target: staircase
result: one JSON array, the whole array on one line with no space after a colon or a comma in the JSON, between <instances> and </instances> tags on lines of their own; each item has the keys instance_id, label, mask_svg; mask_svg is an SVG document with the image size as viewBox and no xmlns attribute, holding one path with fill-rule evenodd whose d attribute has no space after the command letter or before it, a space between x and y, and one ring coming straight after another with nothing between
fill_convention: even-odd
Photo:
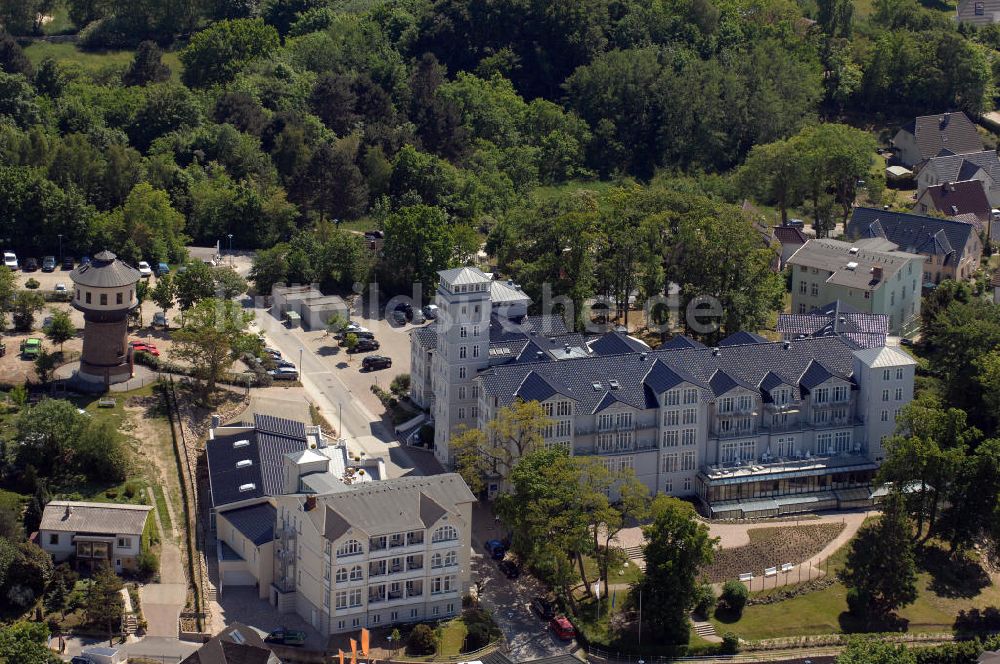
<instances>
[{"instance_id":1,"label":"staircase","mask_svg":"<svg viewBox=\"0 0 1000 664\"><path fill-rule=\"evenodd\" d=\"M701 638L707 641L715 641L720 640L716 633L714 626L709 622L692 621L695 632Z\"/></svg>"},{"instance_id":2,"label":"staircase","mask_svg":"<svg viewBox=\"0 0 1000 664\"><path fill-rule=\"evenodd\" d=\"M625 548L625 552L628 559L639 567L639 569L645 571L645 565L643 549L641 545L634 546Z\"/></svg>"},{"instance_id":3,"label":"staircase","mask_svg":"<svg viewBox=\"0 0 1000 664\"><path fill-rule=\"evenodd\" d=\"M138 622L136 616L133 614L128 614L122 617L122 632L125 634L130 636L135 634L138 629Z\"/></svg>"}]
</instances>

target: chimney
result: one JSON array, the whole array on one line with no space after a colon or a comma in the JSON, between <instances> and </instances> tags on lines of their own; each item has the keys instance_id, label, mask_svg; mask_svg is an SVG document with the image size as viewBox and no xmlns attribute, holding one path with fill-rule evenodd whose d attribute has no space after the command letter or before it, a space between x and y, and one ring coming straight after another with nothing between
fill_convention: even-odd
<instances>
[{"instance_id":1,"label":"chimney","mask_svg":"<svg viewBox=\"0 0 1000 664\"><path fill-rule=\"evenodd\" d=\"M317 501L315 496L311 495L306 497L304 511L308 512L316 508Z\"/></svg>"},{"instance_id":2,"label":"chimney","mask_svg":"<svg viewBox=\"0 0 1000 664\"><path fill-rule=\"evenodd\" d=\"M939 119L939 127L942 131L944 129L948 126L950 119L950 113L944 113Z\"/></svg>"},{"instance_id":3,"label":"chimney","mask_svg":"<svg viewBox=\"0 0 1000 664\"><path fill-rule=\"evenodd\" d=\"M712 355L718 357L720 354L720 348L718 347L714 347L710 350L712 351Z\"/></svg>"},{"instance_id":4,"label":"chimney","mask_svg":"<svg viewBox=\"0 0 1000 664\"><path fill-rule=\"evenodd\" d=\"M872 280L874 283L878 283L882 280L883 276L883 268L879 267L872 267Z\"/></svg>"},{"instance_id":5,"label":"chimney","mask_svg":"<svg viewBox=\"0 0 1000 664\"><path fill-rule=\"evenodd\" d=\"M73 509L72 505L66 505L64 518L67 519L72 515Z\"/></svg>"},{"instance_id":6,"label":"chimney","mask_svg":"<svg viewBox=\"0 0 1000 664\"><path fill-rule=\"evenodd\" d=\"M541 351L536 351L535 356L536 354L536 359L541 360L544 358L544 353Z\"/></svg>"},{"instance_id":7,"label":"chimney","mask_svg":"<svg viewBox=\"0 0 1000 664\"><path fill-rule=\"evenodd\" d=\"M791 341L787 340L786 339L783 343L783 348L786 350L790 349L791 343Z\"/></svg>"},{"instance_id":8,"label":"chimney","mask_svg":"<svg viewBox=\"0 0 1000 664\"><path fill-rule=\"evenodd\" d=\"M213 414L211 417L211 428L213 429L218 428L221 424L221 417L217 414Z\"/></svg>"},{"instance_id":9,"label":"chimney","mask_svg":"<svg viewBox=\"0 0 1000 664\"><path fill-rule=\"evenodd\" d=\"M642 362L646 361L647 355L647 353L643 352L641 353L640 354L640 361L642 361Z\"/></svg>"}]
</instances>

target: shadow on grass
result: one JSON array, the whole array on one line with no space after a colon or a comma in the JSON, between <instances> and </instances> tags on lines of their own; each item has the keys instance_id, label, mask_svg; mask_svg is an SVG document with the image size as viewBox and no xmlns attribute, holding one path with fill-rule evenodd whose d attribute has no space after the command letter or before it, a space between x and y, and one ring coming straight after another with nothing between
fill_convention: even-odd
<instances>
[{"instance_id":1,"label":"shadow on grass","mask_svg":"<svg viewBox=\"0 0 1000 664\"><path fill-rule=\"evenodd\" d=\"M954 630L960 635L967 636L993 634L1000 630L1000 610L993 606L982 609L976 608L960 611L953 625Z\"/></svg>"},{"instance_id":2,"label":"shadow on grass","mask_svg":"<svg viewBox=\"0 0 1000 664\"><path fill-rule=\"evenodd\" d=\"M842 611L837 618L842 631L848 633L891 632L907 632L909 621L894 614L878 617L871 617L866 620L848 611Z\"/></svg>"},{"instance_id":3,"label":"shadow on grass","mask_svg":"<svg viewBox=\"0 0 1000 664\"><path fill-rule=\"evenodd\" d=\"M990 578L977 561L967 557L956 558L949 555L944 549L934 546L920 548L919 555L919 565L933 577L929 588L940 597L969 599L978 596L982 590L990 585Z\"/></svg>"},{"instance_id":4,"label":"shadow on grass","mask_svg":"<svg viewBox=\"0 0 1000 664\"><path fill-rule=\"evenodd\" d=\"M720 605L715 609L714 616L719 622L726 624L732 624L738 622L742 617L742 612L733 611L727 607Z\"/></svg>"}]
</instances>

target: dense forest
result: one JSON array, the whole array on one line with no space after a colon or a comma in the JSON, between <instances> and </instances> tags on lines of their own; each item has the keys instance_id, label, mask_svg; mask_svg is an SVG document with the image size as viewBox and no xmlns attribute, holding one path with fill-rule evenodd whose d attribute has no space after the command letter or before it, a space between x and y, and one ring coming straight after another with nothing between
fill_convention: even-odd
<instances>
[{"instance_id":1,"label":"dense forest","mask_svg":"<svg viewBox=\"0 0 1000 664\"><path fill-rule=\"evenodd\" d=\"M939 8L909 0L876 0L863 17L852 0L371 0L0 0L0 163L0 241L27 256L64 251L83 255L109 246L128 260L179 260L188 241L263 250L254 273L262 290L278 279L313 280L342 291L378 272L392 288L473 256L487 237L503 271L534 288L548 275L576 284L579 295L629 293L615 264L561 271L552 261L605 255L645 231L669 245L683 228L658 228L649 198L668 198L673 211L739 202L747 195L767 204L807 203L820 224L847 214L858 178L868 179L876 131L915 114L962 108L975 115L992 106L999 28L968 33ZM84 67L71 59L29 58L50 16L62 13L81 53L133 53L131 61ZM651 285L686 267L662 253L633 277ZM374 261L357 229L386 229L384 257ZM806 174L792 201L785 200L783 168ZM736 220L736 208L725 207L718 216Z\"/></svg>"}]
</instances>

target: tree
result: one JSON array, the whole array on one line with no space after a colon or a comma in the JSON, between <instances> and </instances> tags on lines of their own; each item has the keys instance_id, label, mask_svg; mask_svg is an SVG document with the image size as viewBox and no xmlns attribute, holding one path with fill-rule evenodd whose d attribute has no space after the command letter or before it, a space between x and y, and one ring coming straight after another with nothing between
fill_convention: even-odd
<instances>
[{"instance_id":1,"label":"tree","mask_svg":"<svg viewBox=\"0 0 1000 664\"><path fill-rule=\"evenodd\" d=\"M300 182L296 184L298 199L303 201L309 209L319 212L320 219L352 219L361 215L367 206L368 191L365 179L355 162L358 143L355 137L322 144L313 153L303 174Z\"/></svg>"},{"instance_id":2,"label":"tree","mask_svg":"<svg viewBox=\"0 0 1000 664\"><path fill-rule=\"evenodd\" d=\"M16 330L22 332L29 332L33 329L35 320L35 315L44 308L45 302L41 294L33 291L18 291L14 297L13 306L13 323Z\"/></svg>"},{"instance_id":3,"label":"tree","mask_svg":"<svg viewBox=\"0 0 1000 664\"><path fill-rule=\"evenodd\" d=\"M182 311L187 311L200 301L216 296L216 285L213 268L199 261L195 261L187 265L187 269L183 272L179 272L173 280L178 305Z\"/></svg>"},{"instance_id":4,"label":"tree","mask_svg":"<svg viewBox=\"0 0 1000 664\"><path fill-rule=\"evenodd\" d=\"M274 285L286 281L289 269L286 257L288 246L283 243L269 248L260 249L255 253L249 276L254 285L256 294L266 296L271 293Z\"/></svg>"},{"instance_id":5,"label":"tree","mask_svg":"<svg viewBox=\"0 0 1000 664\"><path fill-rule=\"evenodd\" d=\"M707 527L696 520L693 507L688 503L665 496L659 496L654 500L652 508L653 522L643 528L645 538L644 555L646 569L643 579L633 588L633 593L642 596L644 626L667 644L686 644L689 639L689 627L688 614L697 595L697 577L701 568L712 561L715 540L711 539Z\"/></svg>"},{"instance_id":6,"label":"tree","mask_svg":"<svg viewBox=\"0 0 1000 664\"><path fill-rule=\"evenodd\" d=\"M116 426L110 420L94 420L89 423L75 443L74 448L74 462L78 467L87 469L86 475L90 478L102 482L115 483L124 481L128 466L129 452Z\"/></svg>"},{"instance_id":7,"label":"tree","mask_svg":"<svg viewBox=\"0 0 1000 664\"><path fill-rule=\"evenodd\" d=\"M7 116L20 127L27 128L37 123L40 119L40 109L38 105L36 95L29 82L23 74L14 74L0 73L0 116Z\"/></svg>"},{"instance_id":8,"label":"tree","mask_svg":"<svg viewBox=\"0 0 1000 664\"><path fill-rule=\"evenodd\" d=\"M399 290L414 284L421 284L425 292L430 292L437 279L437 272L447 267L452 254L450 230L445 212L439 208L417 205L403 208L387 217L384 223L386 237L383 247L384 264L391 267L390 281Z\"/></svg>"},{"instance_id":9,"label":"tree","mask_svg":"<svg viewBox=\"0 0 1000 664\"><path fill-rule=\"evenodd\" d=\"M850 610L870 624L886 619L897 609L912 603L917 598L916 579L916 567L912 539L901 496L895 493L889 495L883 504L883 514L875 524L862 526L853 540L843 569L837 575L848 589L848 602Z\"/></svg>"},{"instance_id":10,"label":"tree","mask_svg":"<svg viewBox=\"0 0 1000 664\"><path fill-rule=\"evenodd\" d=\"M260 337L246 331L253 317L252 313L243 311L239 305L231 300L208 298L199 301L186 312L184 327L173 334L175 344L172 353L192 367L193 374L200 382L201 400L208 404L216 383L229 368L234 360L244 352L258 352L263 345Z\"/></svg>"},{"instance_id":11,"label":"tree","mask_svg":"<svg viewBox=\"0 0 1000 664\"><path fill-rule=\"evenodd\" d=\"M409 652L416 656L422 656L431 655L435 653L437 649L437 642L434 633L428 625L424 624L417 624L410 633L407 644Z\"/></svg>"},{"instance_id":12,"label":"tree","mask_svg":"<svg viewBox=\"0 0 1000 664\"><path fill-rule=\"evenodd\" d=\"M48 384L52 379L55 370L57 366L57 359L54 354L43 348L42 348L33 363L37 375L42 384Z\"/></svg>"},{"instance_id":13,"label":"tree","mask_svg":"<svg viewBox=\"0 0 1000 664\"><path fill-rule=\"evenodd\" d=\"M741 581L733 580L729 580L723 586L719 601L733 617L738 619L742 613L749 597L749 590Z\"/></svg>"},{"instance_id":14,"label":"tree","mask_svg":"<svg viewBox=\"0 0 1000 664\"><path fill-rule=\"evenodd\" d=\"M31 78L34 74L34 69L30 61L14 38L6 32L0 32L0 70L9 74L22 74L26 77Z\"/></svg>"},{"instance_id":15,"label":"tree","mask_svg":"<svg viewBox=\"0 0 1000 664\"><path fill-rule=\"evenodd\" d=\"M185 86L169 82L151 85L146 88L144 99L125 129L133 146L141 150L147 150L155 139L174 131L198 126L201 120L201 108L193 93Z\"/></svg>"},{"instance_id":16,"label":"tree","mask_svg":"<svg viewBox=\"0 0 1000 664\"><path fill-rule=\"evenodd\" d=\"M489 422L485 431L478 429L466 429L453 433L450 440L456 468L474 493L483 492L487 478L496 478L502 485L507 483L518 460L543 446L543 430L550 422L539 402L518 400L510 405L499 409L496 417Z\"/></svg>"},{"instance_id":17,"label":"tree","mask_svg":"<svg viewBox=\"0 0 1000 664\"><path fill-rule=\"evenodd\" d=\"M13 308L17 284L16 275L12 270L2 270L0 273L0 337L7 326L7 312Z\"/></svg>"},{"instance_id":18,"label":"tree","mask_svg":"<svg viewBox=\"0 0 1000 664\"><path fill-rule=\"evenodd\" d=\"M16 662L20 664L58 664L61 660L48 648L49 628L45 623L19 622L12 625L0 628L0 660L11 663Z\"/></svg>"},{"instance_id":19,"label":"tree","mask_svg":"<svg viewBox=\"0 0 1000 664\"><path fill-rule=\"evenodd\" d=\"M179 55L184 67L182 78L185 84L192 87L201 87L228 83L244 68L256 60L265 58L279 47L278 32L260 19L235 19L216 22L192 37L188 45Z\"/></svg>"},{"instance_id":20,"label":"tree","mask_svg":"<svg viewBox=\"0 0 1000 664\"><path fill-rule=\"evenodd\" d=\"M759 201L765 203L773 203L778 207L783 225L788 221L787 207L801 202L805 183L801 164L797 154L798 147L790 140L782 140L772 143L755 146L738 172L738 177L744 191Z\"/></svg>"},{"instance_id":21,"label":"tree","mask_svg":"<svg viewBox=\"0 0 1000 664\"><path fill-rule=\"evenodd\" d=\"M72 472L71 464L73 443L78 439L87 425L88 418L80 414L72 403L64 400L49 399L20 412L15 422L16 437L19 443L16 448L15 460L20 467L33 466L45 477L58 477L63 473Z\"/></svg>"},{"instance_id":22,"label":"tree","mask_svg":"<svg viewBox=\"0 0 1000 664\"><path fill-rule=\"evenodd\" d=\"M940 529L942 536L949 542L951 554L971 548L978 542L987 542L994 547L1000 542L1000 512L996 509L1000 501L1000 439L994 438L981 443L972 454L962 460L949 497L950 504L942 516Z\"/></svg>"},{"instance_id":23,"label":"tree","mask_svg":"<svg viewBox=\"0 0 1000 664\"><path fill-rule=\"evenodd\" d=\"M171 72L170 68L161 61L162 51L154 41L145 41L139 44L132 62L127 70L123 73L122 81L125 86L144 86L151 83L161 83L166 81L170 78Z\"/></svg>"},{"instance_id":24,"label":"tree","mask_svg":"<svg viewBox=\"0 0 1000 664\"><path fill-rule=\"evenodd\" d=\"M68 312L61 309L51 309L51 320L44 330L46 338L53 343L59 345L61 354L63 349L63 344L76 336L77 330Z\"/></svg>"},{"instance_id":25,"label":"tree","mask_svg":"<svg viewBox=\"0 0 1000 664\"><path fill-rule=\"evenodd\" d=\"M124 606L120 592L124 585L122 580L105 564L92 577L88 590L84 607L87 623L97 628L106 629L109 639L116 633L124 611Z\"/></svg>"},{"instance_id":26,"label":"tree","mask_svg":"<svg viewBox=\"0 0 1000 664\"><path fill-rule=\"evenodd\" d=\"M216 267L213 274L215 285L215 289L217 296L225 299L232 299L247 291L248 286L246 280L230 267Z\"/></svg>"},{"instance_id":27,"label":"tree","mask_svg":"<svg viewBox=\"0 0 1000 664\"><path fill-rule=\"evenodd\" d=\"M156 286L152 289L151 296L153 302L157 304L165 315L173 305L176 294L176 289L172 275L168 274L163 274L157 278Z\"/></svg>"},{"instance_id":28,"label":"tree","mask_svg":"<svg viewBox=\"0 0 1000 664\"><path fill-rule=\"evenodd\" d=\"M572 568L573 564L592 542L586 512L591 496L581 478L582 465L579 459L572 457L562 447L535 449L519 459L510 476L510 491L502 493L496 498L496 512L512 533L512 548L520 558L529 564L573 606L574 602L572 590L575 580Z\"/></svg>"},{"instance_id":29,"label":"tree","mask_svg":"<svg viewBox=\"0 0 1000 664\"><path fill-rule=\"evenodd\" d=\"M851 639L845 649L836 657L835 664L916 664L916 657L903 645L871 638L856 637Z\"/></svg>"}]
</instances>

